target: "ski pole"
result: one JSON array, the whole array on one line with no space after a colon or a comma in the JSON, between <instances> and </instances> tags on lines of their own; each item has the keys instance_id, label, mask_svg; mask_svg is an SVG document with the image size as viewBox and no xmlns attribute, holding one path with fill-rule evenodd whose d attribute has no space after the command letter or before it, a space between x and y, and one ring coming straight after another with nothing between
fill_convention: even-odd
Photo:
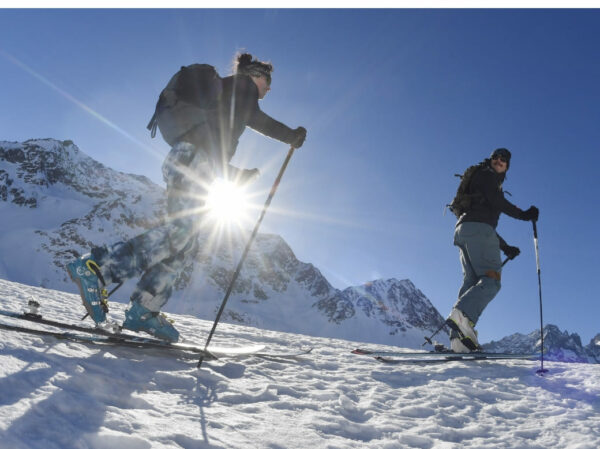
<instances>
[{"instance_id":1,"label":"ski pole","mask_svg":"<svg viewBox=\"0 0 600 449\"><path fill-rule=\"evenodd\" d=\"M433 334L428 337L424 337L426 341L421 345L424 346L427 344L434 346L432 339L446 326L446 322L444 320L444 322ZM502 267L511 259L507 257L502 263Z\"/></svg>"},{"instance_id":2,"label":"ski pole","mask_svg":"<svg viewBox=\"0 0 600 449\"><path fill-rule=\"evenodd\" d=\"M212 327L204 347L204 354L206 354L211 340L229 297L232 293L233 287L241 271L242 266L246 258L250 248L256 236L263 219L279 185L285 170L294 152L295 148L291 146L284 162L275 181L267 198L260 216L248 241L231 280ZM204 355L201 354L197 367L200 368L204 359Z\"/></svg>"},{"instance_id":3,"label":"ski pole","mask_svg":"<svg viewBox=\"0 0 600 449\"><path fill-rule=\"evenodd\" d=\"M536 258L536 263L538 279L539 297L540 318L541 354L541 366L539 370L537 370L537 374L543 374L549 371L543 367L544 359L543 355L544 353L544 340L543 317L543 306L542 299L541 278L541 274L539 258L539 252L538 241L537 228L536 221L532 221L533 226L534 242Z\"/></svg>"}]
</instances>

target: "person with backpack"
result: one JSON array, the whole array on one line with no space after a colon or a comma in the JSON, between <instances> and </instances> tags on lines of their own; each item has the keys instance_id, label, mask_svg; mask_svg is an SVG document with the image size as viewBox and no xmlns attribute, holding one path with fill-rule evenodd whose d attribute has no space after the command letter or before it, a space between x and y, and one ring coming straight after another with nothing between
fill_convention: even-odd
<instances>
[{"instance_id":1,"label":"person with backpack","mask_svg":"<svg viewBox=\"0 0 600 449\"><path fill-rule=\"evenodd\" d=\"M477 334L474 328L485 308L501 288L501 251L510 259L515 258L520 252L519 248L508 245L496 231L501 212L515 219L527 221L537 221L539 214L538 207L532 206L524 211L505 199L502 187L510 164L511 154L507 148L498 148L492 153L490 158L477 165L468 168L463 176L457 194L449 208L458 216L454 236L454 245L459 248L463 275L463 283L458 294L458 299L446 321L451 330L450 338L451 348L454 352L472 352L480 349Z\"/></svg>"},{"instance_id":2,"label":"person with backpack","mask_svg":"<svg viewBox=\"0 0 600 449\"><path fill-rule=\"evenodd\" d=\"M229 177L241 184L258 175L258 170L240 170L228 164L236 152L239 138L247 127L297 148L303 145L307 133L304 127L292 129L264 113L257 103L270 91L272 64L254 59L249 53L236 56L233 75L220 78L213 66L205 64L195 64L185 67L175 74L160 94L154 115L148 126L154 138L157 126L165 140L172 147L162 166L163 178L167 186L167 218L164 224L149 230L129 240L92 248L90 252L67 265L67 271L79 288L84 307L96 324L105 323L107 310L107 285L121 282L142 275L131 297L130 307L126 310L123 328L135 331L143 331L170 342L177 342L180 335L172 324L160 311L172 294L174 282L197 251L197 235L200 230L208 188L216 177Z\"/></svg>"}]
</instances>

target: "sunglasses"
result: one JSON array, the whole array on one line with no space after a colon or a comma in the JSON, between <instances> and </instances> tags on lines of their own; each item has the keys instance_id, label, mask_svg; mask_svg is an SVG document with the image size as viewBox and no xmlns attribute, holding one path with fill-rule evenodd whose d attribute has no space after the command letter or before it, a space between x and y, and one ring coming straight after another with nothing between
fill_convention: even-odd
<instances>
[{"instance_id":1,"label":"sunglasses","mask_svg":"<svg viewBox=\"0 0 600 449\"><path fill-rule=\"evenodd\" d=\"M497 160L499 160L503 162L503 163L507 163L508 161L508 160L505 156L501 155L496 155L492 157L492 159Z\"/></svg>"}]
</instances>

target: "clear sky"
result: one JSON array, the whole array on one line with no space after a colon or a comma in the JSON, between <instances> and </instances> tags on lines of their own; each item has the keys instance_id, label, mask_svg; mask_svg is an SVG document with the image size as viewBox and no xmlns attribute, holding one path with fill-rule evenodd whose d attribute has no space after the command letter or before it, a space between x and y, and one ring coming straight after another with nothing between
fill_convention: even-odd
<instances>
[{"instance_id":1,"label":"clear sky","mask_svg":"<svg viewBox=\"0 0 600 449\"><path fill-rule=\"evenodd\" d=\"M315 264L336 288L344 288L378 278L410 278L445 316L454 302L462 278L457 249L452 244L455 216L442 213L459 183L453 175L488 156L494 148L505 146L514 153L504 188L513 194L509 199L523 209L534 203L541 211L538 225L545 321L581 335L584 345L600 331L598 206L600 151L600 10L225 10L0 10L0 140L22 141L31 138L71 139L86 153L114 169L145 175L163 186L159 168L169 148L159 137L152 140L145 128L161 89L180 66L198 62L213 63L224 77L229 74L234 53L243 49L274 65L272 90L261 103L262 110L292 127L304 126L309 130L305 145L295 153L260 231L281 234L301 260ZM497 229L508 243L522 248L521 256L505 265L502 290L483 314L478 326L481 342L539 328L538 286L531 224L503 216ZM261 168L262 176L255 190L269 189L287 152L287 146L246 130L233 162L240 166Z\"/></svg>"}]
</instances>

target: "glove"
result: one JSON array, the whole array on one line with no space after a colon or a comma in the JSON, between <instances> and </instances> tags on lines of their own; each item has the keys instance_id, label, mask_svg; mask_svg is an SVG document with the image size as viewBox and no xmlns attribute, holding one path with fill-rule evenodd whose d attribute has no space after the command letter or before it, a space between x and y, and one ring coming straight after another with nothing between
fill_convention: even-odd
<instances>
[{"instance_id":1,"label":"glove","mask_svg":"<svg viewBox=\"0 0 600 449\"><path fill-rule=\"evenodd\" d=\"M517 247L508 245L500 249L502 249L502 250L509 260L511 260L518 256L520 253L520 249Z\"/></svg>"},{"instance_id":2,"label":"glove","mask_svg":"<svg viewBox=\"0 0 600 449\"><path fill-rule=\"evenodd\" d=\"M539 216L539 210L536 206L531 206L530 208L526 210L521 213L520 219L526 221L537 221Z\"/></svg>"},{"instance_id":3,"label":"glove","mask_svg":"<svg viewBox=\"0 0 600 449\"><path fill-rule=\"evenodd\" d=\"M299 127L292 131L292 137L290 142L289 142L292 147L296 148L296 149L301 147L306 139L307 131L304 127Z\"/></svg>"},{"instance_id":4,"label":"glove","mask_svg":"<svg viewBox=\"0 0 600 449\"><path fill-rule=\"evenodd\" d=\"M258 168L252 169L245 169L241 170L236 180L238 185L245 185L255 181L260 175L260 172Z\"/></svg>"}]
</instances>

